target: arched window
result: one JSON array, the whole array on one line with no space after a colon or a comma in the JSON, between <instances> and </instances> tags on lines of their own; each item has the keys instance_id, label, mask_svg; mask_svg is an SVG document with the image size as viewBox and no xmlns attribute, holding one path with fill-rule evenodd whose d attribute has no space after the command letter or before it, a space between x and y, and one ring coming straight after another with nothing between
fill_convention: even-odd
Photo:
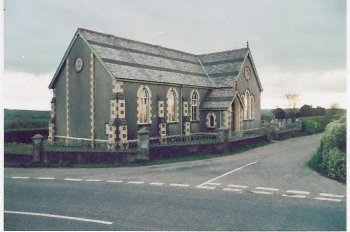
<instances>
[{"instance_id":1,"label":"arched window","mask_svg":"<svg viewBox=\"0 0 350 232\"><path fill-rule=\"evenodd\" d=\"M214 127L215 125L215 120L214 115L210 115L209 120L209 125L210 127Z\"/></svg>"},{"instance_id":2,"label":"arched window","mask_svg":"<svg viewBox=\"0 0 350 232\"><path fill-rule=\"evenodd\" d=\"M215 128L216 126L216 118L215 113L208 113L206 119L206 124L208 128Z\"/></svg>"},{"instance_id":3,"label":"arched window","mask_svg":"<svg viewBox=\"0 0 350 232\"><path fill-rule=\"evenodd\" d=\"M247 120L250 120L251 118L251 96L249 90L246 90L245 101L247 103L246 107L247 111Z\"/></svg>"},{"instance_id":4,"label":"arched window","mask_svg":"<svg viewBox=\"0 0 350 232\"><path fill-rule=\"evenodd\" d=\"M147 86L143 86L143 84L139 89L137 93L137 99L138 103L137 112L137 120L139 124L151 123L150 110L150 103L151 97L150 90Z\"/></svg>"},{"instance_id":5,"label":"arched window","mask_svg":"<svg viewBox=\"0 0 350 232\"><path fill-rule=\"evenodd\" d=\"M254 119L254 115L255 101L254 96L248 91L250 90L246 90L245 92L246 93L241 95L244 100L244 120L250 120Z\"/></svg>"},{"instance_id":6,"label":"arched window","mask_svg":"<svg viewBox=\"0 0 350 232\"><path fill-rule=\"evenodd\" d=\"M167 97L167 104L168 118L168 122L177 122L178 120L177 111L178 111L177 107L178 101L177 93L175 89L171 88L168 90Z\"/></svg>"},{"instance_id":7,"label":"arched window","mask_svg":"<svg viewBox=\"0 0 350 232\"><path fill-rule=\"evenodd\" d=\"M194 121L199 120L199 94L197 90L193 90L191 93L191 120Z\"/></svg>"}]
</instances>

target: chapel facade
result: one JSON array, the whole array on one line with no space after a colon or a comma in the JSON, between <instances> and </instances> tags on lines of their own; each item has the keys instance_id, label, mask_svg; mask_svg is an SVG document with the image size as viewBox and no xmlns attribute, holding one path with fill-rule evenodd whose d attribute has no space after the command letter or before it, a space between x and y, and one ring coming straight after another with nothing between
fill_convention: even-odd
<instances>
[{"instance_id":1,"label":"chapel facade","mask_svg":"<svg viewBox=\"0 0 350 232\"><path fill-rule=\"evenodd\" d=\"M249 47L207 54L196 55L180 51L118 37L85 29L78 28L54 75L49 87L53 92L53 97L51 101L51 116L49 126L49 137L51 141L62 139L69 141L85 141L93 143L107 143L112 147L117 144L136 139L138 130L145 128L150 132L150 137L163 137L171 135L188 135L201 132L213 132L222 127L228 128L232 133L260 127L261 119L260 99L262 88Z\"/></svg>"}]
</instances>

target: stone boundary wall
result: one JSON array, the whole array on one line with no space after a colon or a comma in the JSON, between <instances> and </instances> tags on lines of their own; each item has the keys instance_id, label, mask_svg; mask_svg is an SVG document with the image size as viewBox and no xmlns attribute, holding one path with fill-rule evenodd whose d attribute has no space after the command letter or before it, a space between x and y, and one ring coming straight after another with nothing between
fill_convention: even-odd
<instances>
[{"instance_id":1,"label":"stone boundary wall","mask_svg":"<svg viewBox=\"0 0 350 232\"><path fill-rule=\"evenodd\" d=\"M240 134L235 134L233 137L226 128L220 128L215 135L215 140L205 143L205 141L198 141L198 143L190 143L190 141L186 141L179 143L160 144L159 146L150 146L149 132L145 128L140 130L138 133L137 145L136 149L116 151L54 151L44 150L43 143L45 137L39 135L33 136L33 151L32 160L28 160L28 155L24 156L11 154L5 155L5 162L10 162L37 163L46 165L55 164L64 164L93 163L124 163L136 161L149 160L168 158L190 155L216 153L221 154L229 151L233 151L242 147L277 139L282 136L282 139L286 135L300 132L302 128L301 123L295 123L282 128L275 124L271 124L265 125L261 128L245 131Z\"/></svg>"}]
</instances>

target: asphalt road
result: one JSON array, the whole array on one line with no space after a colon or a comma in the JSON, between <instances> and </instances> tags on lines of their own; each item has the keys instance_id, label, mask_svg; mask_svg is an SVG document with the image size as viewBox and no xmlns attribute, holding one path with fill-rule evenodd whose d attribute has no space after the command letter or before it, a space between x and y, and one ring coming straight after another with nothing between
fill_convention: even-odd
<instances>
[{"instance_id":1,"label":"asphalt road","mask_svg":"<svg viewBox=\"0 0 350 232\"><path fill-rule=\"evenodd\" d=\"M231 156L191 162L143 167L131 168L85 169L28 169L6 168L4 184L4 230L346 230L346 185L324 177L309 169L306 164L319 143L320 135L315 135L287 140Z\"/></svg>"}]
</instances>

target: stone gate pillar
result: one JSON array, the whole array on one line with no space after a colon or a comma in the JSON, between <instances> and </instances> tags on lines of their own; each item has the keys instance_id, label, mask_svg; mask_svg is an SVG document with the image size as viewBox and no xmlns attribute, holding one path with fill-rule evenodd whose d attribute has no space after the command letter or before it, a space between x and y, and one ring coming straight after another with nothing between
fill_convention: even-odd
<instances>
[{"instance_id":1,"label":"stone gate pillar","mask_svg":"<svg viewBox=\"0 0 350 232\"><path fill-rule=\"evenodd\" d=\"M223 153L227 150L228 146L228 143L229 129L224 127L222 127L218 129L217 137L218 139L217 150L219 153Z\"/></svg>"},{"instance_id":2,"label":"stone gate pillar","mask_svg":"<svg viewBox=\"0 0 350 232\"><path fill-rule=\"evenodd\" d=\"M137 153L137 160L149 160L150 149L149 148L149 131L145 128L143 128L137 132L138 138L138 143L137 141L138 146Z\"/></svg>"},{"instance_id":3,"label":"stone gate pillar","mask_svg":"<svg viewBox=\"0 0 350 232\"><path fill-rule=\"evenodd\" d=\"M41 163L45 161L44 155L43 142L45 137L39 134L35 134L31 139L32 139L33 151L32 150L33 158L33 162L37 162L35 163L41 162Z\"/></svg>"}]
</instances>

